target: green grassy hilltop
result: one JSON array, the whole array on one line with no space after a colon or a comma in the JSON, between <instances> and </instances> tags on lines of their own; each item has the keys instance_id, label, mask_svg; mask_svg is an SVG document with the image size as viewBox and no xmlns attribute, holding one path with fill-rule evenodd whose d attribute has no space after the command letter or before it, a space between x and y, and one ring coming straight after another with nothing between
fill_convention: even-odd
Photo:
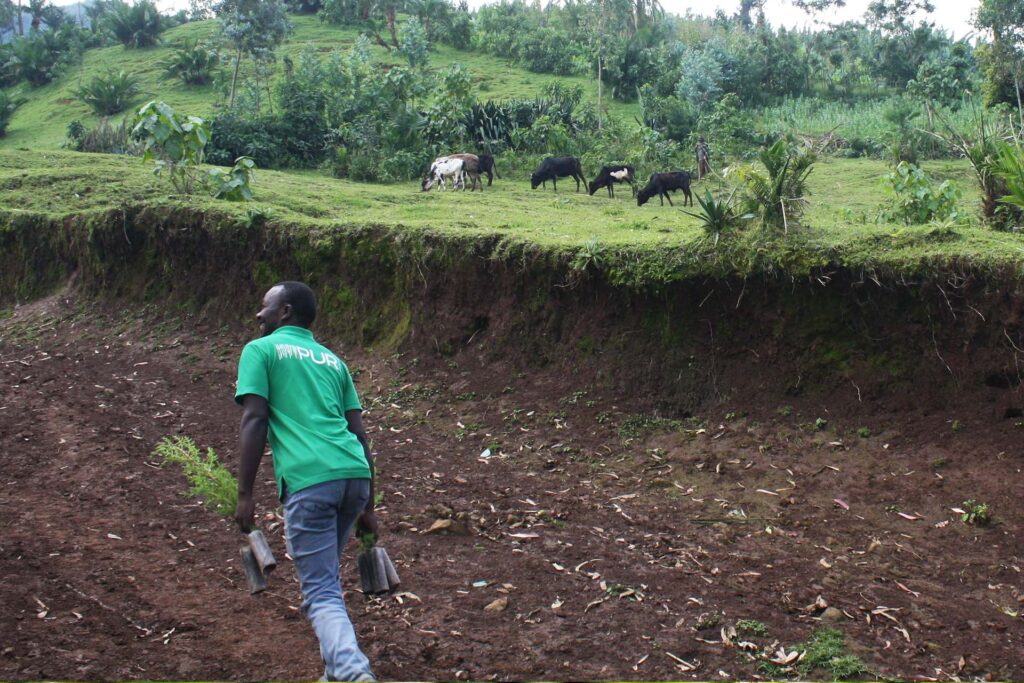
<instances>
[{"instance_id":1,"label":"green grassy hilltop","mask_svg":"<svg viewBox=\"0 0 1024 683\"><path fill-rule=\"evenodd\" d=\"M136 106L154 98L164 100L178 111L206 117L222 108L227 100L220 85L187 86L175 79L165 79L160 62L168 58L175 47L187 40L212 40L218 33L216 20L208 20L181 25L162 33L162 46L140 49L127 49L120 45L89 50L84 53L81 63L72 67L59 78L42 87L21 90L27 102L15 112L5 137L0 137L0 148L37 149L58 149L64 140L68 124L76 119L88 127L100 120L75 94L82 81L109 70L123 70L138 77L142 93L136 99ZM531 73L498 58L475 52L458 50L436 42L431 51L431 69L443 69L452 64L460 64L470 72L481 99L530 98L537 96L550 81L581 86L589 99L596 101L596 85L592 79ZM359 34L357 30L323 23L314 16L290 16L294 29L288 41L277 50L279 60L287 56L294 58L309 45L324 53L349 48ZM638 111L637 105L618 102L607 98L609 112L630 117ZM372 54L380 63L400 63L401 56L374 45ZM252 65L246 58L243 62L243 71ZM230 64L222 66L230 78Z\"/></svg>"}]
</instances>

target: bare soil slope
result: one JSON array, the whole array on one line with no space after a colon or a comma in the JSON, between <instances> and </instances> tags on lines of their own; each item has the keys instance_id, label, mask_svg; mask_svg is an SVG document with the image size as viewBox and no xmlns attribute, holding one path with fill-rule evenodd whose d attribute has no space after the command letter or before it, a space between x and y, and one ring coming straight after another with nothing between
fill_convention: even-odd
<instances>
[{"instance_id":1,"label":"bare soil slope","mask_svg":"<svg viewBox=\"0 0 1024 683\"><path fill-rule=\"evenodd\" d=\"M655 414L640 387L629 397L598 388L591 375L497 364L476 351L486 332L447 361L368 355L338 347L357 374L385 490L382 541L398 565L405 593L372 600L357 592L351 546L343 564L348 603L363 644L381 677L388 679L714 679L767 677L766 656L806 641L818 628L836 628L846 636L844 654L860 657L867 669L856 676L1024 679L1022 466L1021 429L981 401L959 401L942 413L912 406L898 413L819 397L782 405L716 405L692 417ZM182 494L187 483L175 467L161 467L150 452L159 438L181 432L214 449L234 468L238 412L231 399L235 360L248 331L213 327L144 310L109 310L66 294L18 308L0 327L0 640L0 680L195 679L314 680L321 671L315 638L298 609L300 598L291 565L285 560L263 596L249 597L237 562L241 537L232 526ZM279 557L285 556L268 458L261 472L260 513ZM967 525L952 510L968 498L990 505L992 525ZM829 678L827 667L802 672L805 678Z\"/></svg>"}]
</instances>

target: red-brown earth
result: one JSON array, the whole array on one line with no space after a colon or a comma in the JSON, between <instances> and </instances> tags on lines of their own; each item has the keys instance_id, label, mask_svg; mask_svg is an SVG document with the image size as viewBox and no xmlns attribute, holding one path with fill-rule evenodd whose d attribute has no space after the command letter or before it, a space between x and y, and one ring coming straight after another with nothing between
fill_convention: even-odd
<instances>
[{"instance_id":1,"label":"red-brown earth","mask_svg":"<svg viewBox=\"0 0 1024 683\"><path fill-rule=\"evenodd\" d=\"M384 490L381 541L398 565L403 593L378 599L358 592L352 545L342 560L346 597L363 646L382 679L721 679L769 677L765 654L791 650L825 627L845 635L845 651L866 665L856 678L1024 679L1024 563L1021 424L969 399L937 412L928 401L896 412L824 399L714 404L691 418L656 414L642 390L619 396L594 386L588 374L496 362L471 345L448 360L336 348L356 373ZM250 331L158 314L151 309L102 307L68 293L14 309L0 326L0 679L313 680L322 672L315 637L298 609L300 597L292 566L283 560L267 592L251 598L238 566L238 530L188 496L182 471L151 454L162 436L187 434L235 468L238 411L232 400L235 360ZM285 553L269 458L260 473L259 515L280 560ZM954 510L970 498L991 507L990 525L966 524ZM453 520L447 532L426 533L436 521ZM802 673L803 678L830 678L827 667ZM508 600L500 612L483 609L497 599Z\"/></svg>"}]
</instances>

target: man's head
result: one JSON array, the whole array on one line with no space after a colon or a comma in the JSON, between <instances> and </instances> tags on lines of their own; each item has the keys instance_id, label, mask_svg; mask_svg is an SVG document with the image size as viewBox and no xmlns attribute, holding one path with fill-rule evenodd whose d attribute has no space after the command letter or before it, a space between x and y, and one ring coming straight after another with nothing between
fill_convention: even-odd
<instances>
[{"instance_id":1,"label":"man's head","mask_svg":"<svg viewBox=\"0 0 1024 683\"><path fill-rule=\"evenodd\" d=\"M702 143L704 143L705 142L705 138L702 136L699 137L699 142Z\"/></svg>"},{"instance_id":2,"label":"man's head","mask_svg":"<svg viewBox=\"0 0 1024 683\"><path fill-rule=\"evenodd\" d=\"M293 281L287 281L275 285L267 291L262 300L262 307L256 316L261 325L261 332L263 336L269 335L282 326L291 325L308 328L316 318L316 302L314 292L304 283Z\"/></svg>"}]
</instances>

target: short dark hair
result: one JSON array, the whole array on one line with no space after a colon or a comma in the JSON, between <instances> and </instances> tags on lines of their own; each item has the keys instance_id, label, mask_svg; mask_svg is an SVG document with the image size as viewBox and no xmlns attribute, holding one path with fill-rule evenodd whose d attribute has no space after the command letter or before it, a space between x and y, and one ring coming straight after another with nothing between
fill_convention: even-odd
<instances>
[{"instance_id":1,"label":"short dark hair","mask_svg":"<svg viewBox=\"0 0 1024 683\"><path fill-rule=\"evenodd\" d=\"M289 304L292 308L292 313L297 323L308 328L314 321L316 317L316 299L313 291L306 284L296 281L284 281L274 286L282 288L282 304Z\"/></svg>"}]
</instances>

